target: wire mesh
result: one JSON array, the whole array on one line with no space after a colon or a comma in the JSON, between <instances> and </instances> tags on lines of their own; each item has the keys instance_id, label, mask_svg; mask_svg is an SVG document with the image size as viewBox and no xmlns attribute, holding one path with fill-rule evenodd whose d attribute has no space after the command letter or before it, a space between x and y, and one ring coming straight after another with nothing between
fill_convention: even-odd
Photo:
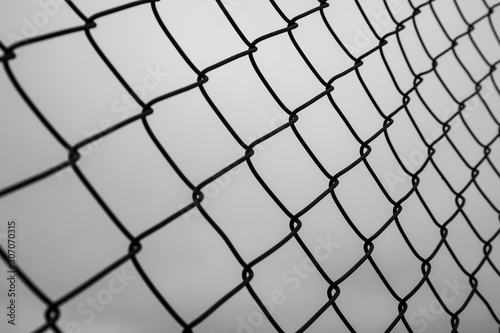
<instances>
[{"instance_id":1,"label":"wire mesh","mask_svg":"<svg viewBox=\"0 0 500 333\"><path fill-rule=\"evenodd\" d=\"M484 85L491 82L494 94L500 95L496 76L500 54L491 60L478 45L475 28L485 24L499 45L497 9L500 5L477 0L484 13L472 21L468 21L463 2L449 1L449 11L459 15L466 29L457 34L450 33L436 7L437 1L410 1L411 14L399 19L388 0L383 2L394 28L382 35L369 16L362 1L355 0L355 5L376 41L376 46L357 55L339 35L328 17L328 11L336 11L336 3L321 0L308 10L292 17L287 16L276 0L268 1L281 19L281 28L250 39L221 0L217 0L216 4L246 47L232 56L201 69L191 59L169 28L169 22L163 19L158 7L159 0L134 1L87 16L72 0L65 1L81 21L81 25L18 41L8 45L0 42L0 60L11 84L43 126L68 153L66 160L50 168L0 189L0 197L6 197L67 168L71 168L102 210L129 244L128 252L58 298L51 298L23 268L22 263L16 267L17 274L46 307L45 323L32 332L65 331L60 325L61 307L124 264L131 262L155 298L178 324L181 332L192 332L238 293L249 293L276 332L284 332L283 323L276 319L252 284L255 277L255 269L280 249L293 242L299 246L329 287L324 290L324 304L294 332L306 332L325 312L334 311L348 331L355 332L355 324L343 312L337 301L346 281L363 265L370 265L391 296L397 303L397 314L385 327L386 332L394 331L398 324L413 333L407 302L427 285L449 318L451 332L459 332L462 315L474 299L479 299L500 330L499 309L492 306L488 290L482 290L478 275L487 267L500 276L500 266L489 257L500 232L500 224L487 238L475 229L476 221L468 216L466 194L472 187L479 192L487 207L498 217L500 212L496 199L487 194L478 181L480 169L487 165L499 178L498 160L492 159L500 134L500 125L494 105L485 98ZM12 67L19 55L38 43L45 43L58 37L76 34L84 35L102 62L140 107L141 112L74 144L70 143L51 122L26 91ZM82 149L102 138L110 136L133 123L140 123L157 150L192 194L191 202L142 232L135 234L128 229L81 169ZM188 320L169 302L169 295L162 293L152 280L138 258L146 239L193 211L198 211L225 244L241 267L241 281L193 320ZM196 80L147 101L142 98L124 78L93 35L101 19L139 6L147 6L164 35L196 76ZM241 156L199 183L193 183L164 146L151 126L150 119L158 105L181 94L198 90L232 138L241 148ZM255 179L289 221L289 233L278 242L250 260L245 260L224 230L203 205L206 187L245 163ZM247 59L267 92L280 107L280 112L287 120L281 125L247 144L217 106L206 87L212 72L240 59ZM289 130L324 177L324 188L314 199L297 211L290 209L266 182L253 162L259 146ZM334 203L348 225L362 242L364 254L338 278L333 279L301 235L304 216L324 199ZM261 68L257 56L263 43L286 36L323 89L298 107L289 108ZM359 155L340 170L333 173L323 164L298 127L302 115L319 100L328 102L330 111L337 114L357 145ZM345 208L337 193L343 177L357 167L363 167L377 185L382 196L392 208L392 215L368 237ZM395 290L373 256L376 241L391 226L396 226L407 247L420 263L421 277L409 292L402 294ZM296 32L301 29L301 22L309 18L320 20L331 36L320 43L338 45L350 62L351 66L328 77L315 67L296 37ZM365 138L352 125L348 114L354 110L343 110L334 96L335 86L347 77L357 80L373 107L381 124L376 132ZM434 259L446 250L469 281L471 290L462 306L453 311L430 277ZM430 255L422 256L411 242L400 219L408 200L418 200L436 227L440 240ZM411 188L397 199L368 161L377 139L382 140L392 153L403 173L394 177L410 177ZM482 246L483 256L472 271L464 266L449 241L449 229L459 219L464 219ZM411 168L398 151L389 130L404 116L410 121L424 146L425 156L418 168ZM387 74L399 95L397 108L389 109L370 90L367 77L362 71L364 64L378 54L385 65L380 70ZM454 197L456 207L450 216L440 219L421 189L421 177L429 169L435 170L449 193ZM435 158L442 143L449 144L469 175L458 188ZM484 107L498 132L484 140L468 122L465 106L475 99ZM454 110L443 118L440 110L430 104L422 86L433 78L437 79L443 91L454 103ZM452 130L456 123L462 124L482 154L472 164L452 137ZM470 89L466 94L457 94L441 68L451 61L450 56L467 78ZM411 103L416 100L422 104L426 113L441 125L439 133L430 142L423 132ZM424 12L436 22L447 42L435 53L428 44L424 35L426 21L418 21ZM461 43L469 42L487 70L478 77L463 60L458 49ZM418 70L411 60L411 45L405 45L404 31L412 28L425 57L426 68ZM390 40L397 46L412 81L398 79L398 69L386 55ZM0 255L9 265L8 252L1 246ZM357 313L358 321L366 314Z\"/></svg>"}]
</instances>

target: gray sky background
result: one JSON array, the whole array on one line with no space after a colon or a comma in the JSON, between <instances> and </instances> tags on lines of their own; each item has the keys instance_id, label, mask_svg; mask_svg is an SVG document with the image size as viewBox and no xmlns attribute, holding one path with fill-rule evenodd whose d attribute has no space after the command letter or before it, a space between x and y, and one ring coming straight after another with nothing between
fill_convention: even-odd
<instances>
[{"instance_id":1,"label":"gray sky background","mask_svg":"<svg viewBox=\"0 0 500 333\"><path fill-rule=\"evenodd\" d=\"M18 222L18 263L51 299L57 299L126 253L129 244L71 170L66 170L0 199L0 233L5 233L9 218ZM67 141L74 144L110 125L142 112L92 48L82 32L19 48L9 63L18 80L43 114ZM80 150L82 172L132 234L137 235L191 202L192 194L160 154L138 121ZM197 211L191 211L146 239L138 259L158 289L185 320L191 322L241 281L241 268L217 233ZM145 102L196 81L196 77L164 35L147 4L98 19L90 33L120 73ZM154 105L149 124L164 147L193 184L198 184L244 154L196 88ZM153 296L131 263L127 263L64 305L60 321L65 332L181 332L181 328ZM245 164L205 187L203 205L248 263L289 233L289 219L265 192ZM293 240L254 268L253 289L267 302L274 317L287 333L299 329L327 300L327 282L303 260L307 257ZM0 115L0 189L64 161L68 156L18 95L2 67L0 71L1 110ZM261 83L246 57L208 73L207 93L246 144L287 122L287 117ZM160 1L157 7L167 27L200 70L247 48L212 1ZM297 213L328 187L328 181L300 145L290 128L257 146L252 161L261 176L291 212ZM363 243L346 222L329 196L302 217L301 237L333 280L338 279L363 256ZM259 43L255 59L266 78L288 108L294 110L324 89L298 55L286 34ZM299 113L298 130L327 170L333 175L359 157L359 145L325 97ZM398 305L367 262L341 285L338 305L357 332L383 331L396 315ZM83 23L62 0L3 2L0 6L0 39L5 45ZM369 237L392 215L392 208L362 163L342 177L335 193L357 228ZM421 280L420 262L411 252L394 224L375 240L374 260L398 295L406 295ZM353 65L324 27L318 13L301 20L293 35L325 80ZM247 290L241 291L194 330L200 332L270 332L273 328L263 319ZM366 140L384 124L353 73L334 82L334 99L362 140ZM356 57L378 44L353 2L332 2L325 13L336 32ZM287 25L266 1L222 0L249 40ZM471 289L467 279L444 247L432 261L431 279L438 293L447 295L449 309L460 309ZM399 219L416 250L424 257L430 255L441 236L415 195L405 202ZM401 199L411 187L411 180L399 168L383 136L371 143L372 152L367 159L393 200ZM378 52L365 59L360 72L385 115L401 105L401 97L392 83ZM416 332L438 332L449 328L449 316L440 309L426 285L409 302L407 317ZM388 132L407 169L418 170L427 151L405 112L401 111ZM419 189L440 224L456 210L455 199L432 166L422 173ZM482 245L463 217L457 217L449 227L449 243L467 270L473 271L483 255ZM18 325L14 329L2 318L1 332L30 332L43 323L44 305L22 284L18 298ZM465 193L467 214L481 236L488 238L498 229L498 216L473 186ZM470 173L448 142L437 144L435 160L457 191L470 179ZM451 53L440 59L438 71L457 99L463 99L475 89ZM442 121L458 108L431 73L420 87L423 97ZM498 133L498 127L476 97L466 104L467 123L484 144ZM474 297L466 311L460 315L462 330L493 329L494 321L479 297ZM449 45L426 7L417 19L421 33L433 56ZM472 166L484 155L461 121L448 134ZM400 36L416 72L427 70L431 64L420 45L414 29L410 23ZM402 90L408 90L414 83L394 37L384 49ZM487 264L478 274L479 288L500 317L499 277ZM409 109L428 143L442 130L413 93ZM481 79L489 69L465 37L455 49L475 79ZM438 1L434 7L453 38L467 29L450 1ZM473 37L490 62L498 60L500 48L487 24L478 24ZM381 35L395 28L381 1L360 1ZM478 183L496 206L500 207L500 181L490 167L482 166ZM329 308L310 330L320 333L332 327L347 331L335 312ZM125 3L125 1L74 1L86 16ZM316 6L317 1L277 1L289 18ZM483 81L483 96L499 120L500 97L489 80ZM468 21L473 21L487 10L479 1L460 1ZM407 1L389 0L397 20L412 14ZM498 140L492 147L491 159L500 167L500 144ZM500 264L500 242L493 242L492 260ZM88 304L91 298L104 300L98 312ZM0 283L2 306L6 301L6 283ZM500 30L499 12L492 17L496 28ZM432 320L422 315L421 308L430 311ZM407 332L400 323L393 332Z\"/></svg>"}]
</instances>

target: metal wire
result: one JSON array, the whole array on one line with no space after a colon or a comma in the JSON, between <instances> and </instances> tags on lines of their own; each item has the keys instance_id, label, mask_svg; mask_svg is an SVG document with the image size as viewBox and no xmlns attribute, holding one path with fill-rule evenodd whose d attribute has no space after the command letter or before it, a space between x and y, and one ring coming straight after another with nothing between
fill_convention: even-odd
<instances>
[{"instance_id":1,"label":"metal wire","mask_svg":"<svg viewBox=\"0 0 500 333\"><path fill-rule=\"evenodd\" d=\"M495 92L500 95L500 90L494 76L500 57L491 64L477 44L472 33L478 24L486 23L500 46L500 39L493 21L493 14L500 4L490 5L483 0L487 13L469 23L458 0L453 0L453 10L457 11L467 29L453 39L444 26L432 0L416 6L410 1L412 14L401 20L396 20L387 1L383 2L396 28L380 37L359 0L355 0L356 6L377 41L377 45L359 56L353 55L334 29L326 14L327 10L335 10L334 6L325 0L320 0L317 6L290 19L274 0L268 0L283 22L282 28L249 40L220 0L215 0L225 17L247 48L230 57L201 70L194 63L176 40L158 11L157 0L135 1L97 13L89 17L85 16L71 0L65 1L82 21L81 25L32 38L27 38L9 45L0 44L3 53L0 60L12 85L36 117L68 153L67 160L55 166L0 190L0 198L19 191L66 168L72 168L81 182L114 224L116 228L130 243L128 253L57 299L51 299L21 267L16 267L19 277L46 307L45 323L32 332L61 332L59 320L62 306L123 264L132 262L144 282L169 315L182 327L182 332L191 332L233 296L247 290L276 332L286 332L264 305L262 300L252 286L254 275L253 268L288 243L295 242L299 245L328 285L325 302L296 332L305 332L325 311L334 311L349 331L356 332L336 302L342 289L342 285L361 265L370 264L393 298L398 302L398 315L387 325L386 332L390 331L401 322L409 332L413 332L408 321L408 302L425 284L429 287L444 310L450 318L451 332L459 332L460 316L471 303L472 296L478 296L500 328L500 318L489 302L484 290L480 292L477 275L486 265L500 277L500 267L489 257L500 232L500 225L488 240L480 236L464 209L466 202L464 195L469 188L476 188L490 207L500 216L500 209L481 187L477 180L482 165L487 165L500 177L498 166L490 157L494 145L500 137L499 133L484 144L469 126L463 113L466 103L473 98L479 99L500 131L500 123L482 94L483 83L488 80L493 84ZM120 122L72 146L50 122L25 91L11 66L19 54L27 51L31 45L69 34L84 34L101 60L142 109L141 113ZM155 146L183 182L192 192L192 202L138 235L133 235L120 220L78 166L81 156L79 150L127 125L139 121ZM192 321L188 323L169 302L169 296L161 293L152 281L138 259L145 239L192 210L198 210L225 243L241 267L241 282ZM148 6L165 36L197 77L196 81L146 102L137 95L108 58L91 33L99 27L99 19L138 6ZM199 184L192 183L161 144L150 126L149 118L155 111L156 104L185 92L198 89L227 130L244 151L242 156ZM241 164L246 164L255 178L289 220L290 231L283 239L249 262L245 261L224 231L202 205L204 199L203 188ZM211 71L242 58L247 58L267 91L288 116L287 122L247 145L221 113L205 88ZM256 146L290 128L294 135L325 178L325 188L317 197L297 213L291 212L265 182L252 162ZM363 243L364 255L338 279L333 281L301 237L302 217L323 199L329 197L334 202L348 224ZM324 88L308 101L292 110L287 107L261 70L255 57L259 44L281 35L287 36L316 79ZM359 146L359 156L336 174L330 174L313 152L297 127L302 112L320 99L328 99L333 112L337 113ZM359 229L342 205L336 193L343 176L357 166L364 166L393 208L393 213L372 236L366 237ZM408 247L421 264L422 277L407 295L398 294L381 271L372 255L375 248L374 242L390 225L396 225ZM322 42L337 44L352 62L352 66L332 77L325 77L313 66L294 34L306 17L314 17L322 22L331 35L331 39ZM348 75L355 76L383 121L383 126L366 140L361 139L332 94L338 80ZM433 260L445 247L462 272L468 277L471 288L470 295L458 310L452 311L443 300L429 277L433 266ZM407 199L417 197L428 216L439 229L441 239L430 255L424 258L415 249L400 222L399 216ZM411 177L412 187L398 200L393 199L368 161L368 157L373 151L370 144L378 138L383 138L403 171ZM401 113L408 117L427 149L427 156L421 167L413 172L406 167L395 148L388 131L396 122L395 117ZM365 59L378 53L383 61L385 68L401 98L399 106L393 110L382 110L369 88L361 71ZM472 229L483 246L484 256L473 271L466 270L448 241L449 227L459 217L463 217ZM455 198L456 210L446 221L438 221L419 188L421 173L430 168L434 169ZM440 142L448 142L470 173L470 178L461 189L454 188L445 172L440 168L433 157ZM435 75L446 92L456 104L456 110L445 122L437 116L437 110L428 105L419 87L430 75ZM458 99L447 85L440 71L440 61L451 54L469 78L475 89L464 99ZM474 165L470 165L449 134L452 120L460 119L474 140L483 149L483 157ZM440 54L433 56L422 37L421 24L417 18L423 11L429 9L448 41ZM401 34L408 26L412 25L431 66L426 71L416 72L409 59ZM432 142L427 142L415 119L409 104L413 98L419 99L429 114L442 126L442 134ZM395 40L413 79L411 87L405 91L400 85L384 48L390 39ZM481 78L475 80L456 49L461 39L468 39L490 71ZM5 249L0 248L0 256L8 263Z\"/></svg>"}]
</instances>

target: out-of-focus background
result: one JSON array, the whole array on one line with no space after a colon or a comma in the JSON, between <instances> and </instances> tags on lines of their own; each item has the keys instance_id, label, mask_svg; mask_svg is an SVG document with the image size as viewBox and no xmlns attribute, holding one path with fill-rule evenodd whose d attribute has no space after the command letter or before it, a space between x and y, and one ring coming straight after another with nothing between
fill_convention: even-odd
<instances>
[{"instance_id":1,"label":"out-of-focus background","mask_svg":"<svg viewBox=\"0 0 500 333\"><path fill-rule=\"evenodd\" d=\"M0 190L65 161L69 154L35 116L6 75L10 70L41 113L69 144L75 144L142 111L97 54L83 31L15 48L15 59L2 62L0 73ZM57 300L127 253L129 243L70 167L0 198L0 244L4 247L8 221L17 221L17 264L51 300ZM476 182L466 189L463 213L457 212L456 197L430 162L420 176L419 192L440 226L449 219L447 243L456 257L443 245L431 261L430 281L449 311L456 311L469 302L460 316L461 331L497 332L500 313L500 241L496 237L489 256L497 271L487 261L477 273L478 287L491 309L476 294L468 301L472 288L464 271L474 272L484 257L482 239L489 240L499 229L500 179L487 162L481 164ZM135 237L192 202L192 193L150 140L141 121L136 121L80 149L79 168L118 219ZM191 322L241 282L242 268L222 239L197 209L193 209L141 241L142 249L137 258L160 293L186 322ZM413 92L406 110L399 111L387 133L405 167L412 173L421 167L429 152L407 114L411 114L427 144L444 133L440 121L446 121L460 108L450 95L462 102L477 89L472 80L480 81L500 58L500 14L497 6L490 18L474 24L474 31L438 60L437 73L427 74L418 89L421 99ZM144 103L197 81L197 77L162 31L148 2L95 20L97 26L89 32L111 63ZM148 122L158 140L192 184L197 185L245 154L243 149L227 130L197 87L154 104ZM182 332L182 328L152 294L131 262L127 262L61 306L60 329L65 332ZM204 187L202 205L248 264L290 233L290 220L260 185L245 162ZM325 96L300 112L296 129L331 176L336 174L360 157L360 145L343 121L347 120L361 140L367 140L383 127L384 120L366 94L354 71L334 81L332 96L344 119ZM328 300L328 284L309 261L294 239L254 267L251 285L285 332L297 332ZM209 72L204 88L215 105L246 145L288 122L288 116L268 92L246 56ZM201 70L248 48L214 1L156 1L160 17L193 64ZM290 127L256 146L251 160L260 176L292 214L297 214L329 187L329 181L309 156ZM363 242L345 220L330 194L301 217L300 237L332 280L339 279L364 256ZM259 42L254 58L265 78L287 108L293 111L325 90L298 53L286 33ZM498 70L480 82L481 93L464 102L464 122L456 116L447 135L468 164L475 166L484 156L484 150L467 129L492 150L489 159L500 170ZM398 303L385 286L368 260L339 285L341 292L336 304L357 332L383 332L398 315ZM63 0L4 1L0 5L0 41L6 46L84 23ZM393 215L393 207L363 163L340 176L335 194L346 213L365 238L373 235ZM468 30L465 20L471 23L487 14L496 1L456 1L465 16L461 17L454 1L435 1L432 8L423 1L412 1L413 6L423 5L414 22L432 58L449 48L452 40ZM394 222L374 242L373 259L397 295L405 298L422 279L421 262L412 252ZM319 11L299 20L292 34L312 64L326 81L354 64L327 30ZM273 328L244 288L195 328L195 332L273 332ZM405 55L417 74L433 67L411 20L399 34L404 55L395 35L388 38L383 53L402 92L412 89L414 78L404 59ZM330 1L323 14L351 54L356 58L379 44L354 2ZM249 41L288 26L268 0L222 0L223 4ZM415 193L405 200L398 220L416 252L424 259L431 255L441 239L440 231ZM367 160L388 195L397 202L411 190L412 179L401 169L383 134L369 144L372 150ZM409 300L406 318L414 332L451 332L450 318L426 283ZM387 70L379 50L364 58L359 72L385 117L404 103ZM9 325L2 311L1 332L32 332L44 323L44 304L18 279L16 327ZM397 28L387 10L400 22L414 12L407 0L377 1L358 1L380 37ZM457 193L471 180L471 171L445 138L435 145L434 161ZM349 331L331 307L310 328L310 332ZM73 1L86 17L126 3L126 1ZM317 1L275 1L290 19L320 5ZM6 265L2 264L1 309L7 305ZM408 332L400 321L392 332Z\"/></svg>"}]
</instances>

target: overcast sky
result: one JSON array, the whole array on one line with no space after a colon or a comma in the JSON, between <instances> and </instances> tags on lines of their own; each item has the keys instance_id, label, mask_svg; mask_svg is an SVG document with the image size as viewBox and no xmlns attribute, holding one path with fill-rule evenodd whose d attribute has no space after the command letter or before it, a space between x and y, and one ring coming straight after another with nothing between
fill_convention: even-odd
<instances>
[{"instance_id":1,"label":"overcast sky","mask_svg":"<svg viewBox=\"0 0 500 333\"><path fill-rule=\"evenodd\" d=\"M7 232L7 221L17 221L17 262L50 299L57 300L127 253L129 242L70 168L0 198L0 235ZM65 141L72 145L142 111L93 49L83 31L18 48L9 66L32 101ZM131 234L136 236L192 202L192 192L157 150L139 120L81 149L80 170ZM191 322L241 282L242 268L218 233L197 210L192 210L143 240L138 260L160 293L186 322ZM143 103L195 82L197 77L159 27L150 5L145 4L95 20L97 26L89 33ZM154 104L148 122L158 140L192 184L197 185L243 155L243 149L219 119L198 88ZM60 328L66 332L182 332L182 328L159 303L129 261L61 307ZM203 206L248 264L290 233L289 219L259 183L245 163L204 187ZM328 301L328 284L307 259L299 244L293 240L253 268L252 286L284 331L295 332ZM67 160L68 154L18 95L2 66L0 73L1 108L0 117L0 190ZM288 121L288 115L266 90L246 56L209 72L205 89L227 122L247 145ZM303 148L290 127L255 147L252 162L259 174L291 214L297 214L329 187L329 180ZM168 29L197 68L201 70L248 48L213 1L158 1L158 11ZM299 235L332 280L338 279L364 256L363 243L346 221L331 196L327 196L302 217ZM428 144L442 134L441 122L457 111L458 103L474 92L475 86L451 51L438 60L438 74L427 74L418 90L436 117L432 117L414 92L407 108ZM304 62L285 33L258 43L255 62L288 110L296 109L326 89ZM297 130L330 175L336 175L360 156L360 144L325 96L298 113ZM367 261L341 284L337 305L357 332L383 331L398 314L398 304ZM81 20L63 0L29 1L0 3L0 39L7 47L18 41L82 24ZM393 215L393 205L388 201L363 163L340 177L334 194L356 227L368 239ZM372 257L398 296L406 296L422 278L421 262L409 249L394 222L375 241ZM325 82L354 65L330 34L317 12L299 21L293 35ZM383 121L354 72L334 81L333 99L360 140L367 140L383 126ZM273 329L244 288L193 330L199 332L269 332ZM331 1L324 15L355 58L379 44L354 3ZM222 0L248 41L288 25L266 0ZM459 309L472 291L467 278L444 246L432 261L431 282L451 311ZM404 203L398 219L416 251L426 259L440 242L440 232L415 194ZM412 188L411 178L400 167L383 134L371 143L368 162L390 197L397 202ZM395 87L378 51L364 59L359 72L385 116L402 105L402 95ZM449 331L450 317L440 306L426 284L410 299L406 317L415 332ZM387 133L407 170L413 172L420 168L428 152L406 112L400 111ZM439 225L451 218L456 210L455 196L430 164L420 176L420 192ZM448 227L448 243L467 271L472 272L483 257L483 245L460 213ZM498 215L473 184L465 193L465 213L481 237L488 240L498 228ZM13 329L2 314L1 331L29 332L43 324L45 307L18 279L18 325ZM456 192L462 191L472 173L445 139L435 146L434 160ZM467 124L481 143L488 144L498 133L498 126L478 96L467 101L464 111ZM433 57L451 45L427 6L416 19L421 36ZM462 121L455 121L448 137L472 166L485 155ZM414 78L393 35L383 50L401 90L411 89ZM464 331L498 328L482 301L476 295L459 319ZM416 74L427 70L432 66L410 21L400 38ZM474 80L482 79L490 70L468 37L461 38L455 50ZM487 20L475 25L474 41L491 64L500 59L500 47ZM451 39L468 30L452 1L439 1L434 7ZM500 317L499 277L487 263L477 275L480 290ZM359 1L380 36L396 28L382 1ZM500 207L500 180L485 162L479 169L478 183L493 205ZM311 332L348 331L331 307L311 326ZM489 78L482 82L482 98L500 120L500 96ZM276 1L289 19L318 5L317 1ZM87 17L121 4L125 1L74 1ZM482 1L460 2L469 23L488 12ZM413 13L407 1L387 1L397 21ZM500 168L500 144L491 145L491 160ZM493 243L491 259L500 265L500 242ZM6 283L0 283L2 306L8 301ZM500 31L498 10L491 19ZM393 332L407 332L400 322ZM453 97L442 87L441 77Z\"/></svg>"}]
</instances>

